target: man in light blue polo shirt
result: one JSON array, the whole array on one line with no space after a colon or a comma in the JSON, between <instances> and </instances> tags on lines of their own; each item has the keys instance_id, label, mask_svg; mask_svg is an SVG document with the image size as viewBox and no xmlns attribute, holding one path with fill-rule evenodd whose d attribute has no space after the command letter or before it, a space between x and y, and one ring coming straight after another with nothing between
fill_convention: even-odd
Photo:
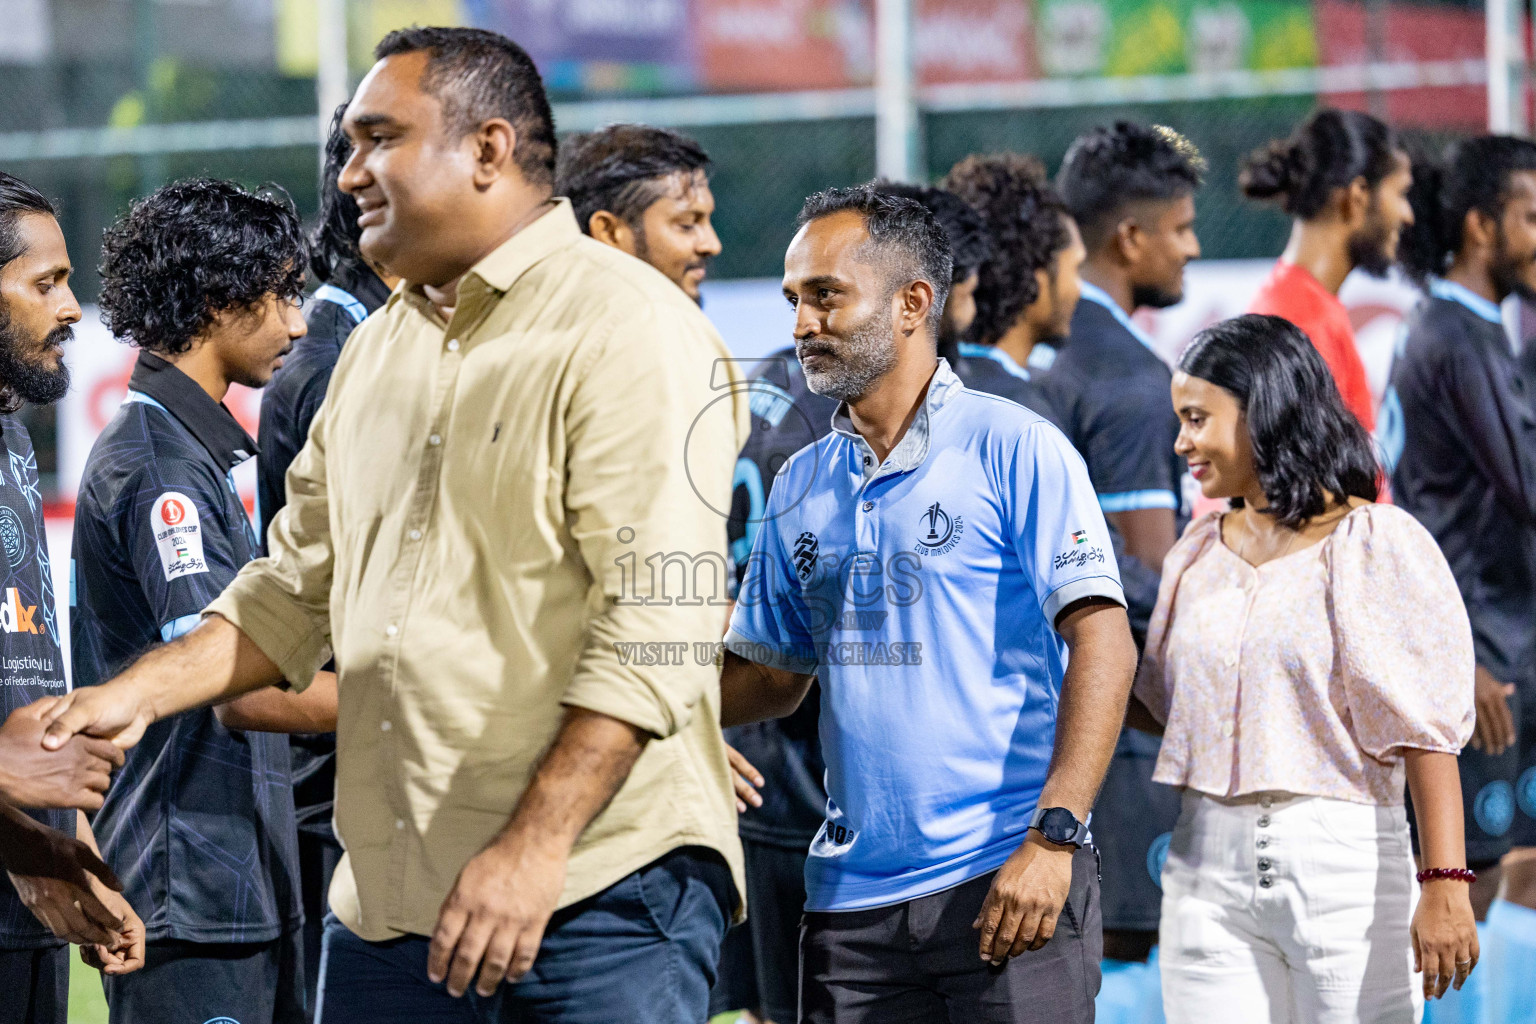
<instances>
[{"instance_id":1,"label":"man in light blue polo shirt","mask_svg":"<svg viewBox=\"0 0 1536 1024\"><path fill-rule=\"evenodd\" d=\"M935 335L951 273L948 242L931 215L917 203L862 187L824 192L808 199L786 258L785 294L797 313L796 350L811 390L839 400L832 433L790 458L775 482L726 640L721 718L728 725L788 714L800 704L813 674L822 682L822 742L827 768L827 819L810 850L801 959L802 1021L1091 1021L1100 949L1096 873L1085 822L1118 734L1136 658L1109 535L1083 462L1057 428L1015 403L966 389L936 354Z\"/></svg>"}]
</instances>

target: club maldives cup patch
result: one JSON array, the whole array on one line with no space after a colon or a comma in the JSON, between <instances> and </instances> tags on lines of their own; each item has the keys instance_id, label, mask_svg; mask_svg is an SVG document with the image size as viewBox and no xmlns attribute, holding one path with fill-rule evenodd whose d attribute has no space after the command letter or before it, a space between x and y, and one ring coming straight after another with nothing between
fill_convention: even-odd
<instances>
[{"instance_id":1,"label":"club maldives cup patch","mask_svg":"<svg viewBox=\"0 0 1536 1024\"><path fill-rule=\"evenodd\" d=\"M178 492L171 491L163 494L153 503L151 514L151 526L167 581L208 571L203 551L203 544L197 507L190 498Z\"/></svg>"}]
</instances>

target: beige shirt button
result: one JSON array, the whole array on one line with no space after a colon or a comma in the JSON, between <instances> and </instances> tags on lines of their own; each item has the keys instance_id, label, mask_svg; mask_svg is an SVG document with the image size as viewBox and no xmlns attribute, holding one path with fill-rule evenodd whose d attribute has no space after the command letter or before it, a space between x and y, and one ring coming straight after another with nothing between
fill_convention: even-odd
<instances>
[{"instance_id":1,"label":"beige shirt button","mask_svg":"<svg viewBox=\"0 0 1536 1024\"><path fill-rule=\"evenodd\" d=\"M1234 729L1231 723L1225 723L1222 727L1222 735L1227 738L1231 738L1234 733Z\"/></svg>"},{"instance_id":2,"label":"beige shirt button","mask_svg":"<svg viewBox=\"0 0 1536 1024\"><path fill-rule=\"evenodd\" d=\"M441 444L441 437L437 434L431 434L428 440L430 446L437 446Z\"/></svg>"},{"instance_id":3,"label":"beige shirt button","mask_svg":"<svg viewBox=\"0 0 1536 1024\"><path fill-rule=\"evenodd\" d=\"M383 732L389 732L392 728L392 724L389 720L385 720L380 723L380 730Z\"/></svg>"},{"instance_id":4,"label":"beige shirt button","mask_svg":"<svg viewBox=\"0 0 1536 1024\"><path fill-rule=\"evenodd\" d=\"M452 352L458 351L461 343L456 339L450 339L447 343L447 349Z\"/></svg>"},{"instance_id":5,"label":"beige shirt button","mask_svg":"<svg viewBox=\"0 0 1536 1024\"><path fill-rule=\"evenodd\" d=\"M404 830L406 826L405 820L401 819L396 819L395 824L395 828L398 830Z\"/></svg>"},{"instance_id":6,"label":"beige shirt button","mask_svg":"<svg viewBox=\"0 0 1536 1024\"><path fill-rule=\"evenodd\" d=\"M409 533L410 540L415 541L420 540L422 535L420 529L412 529Z\"/></svg>"},{"instance_id":7,"label":"beige shirt button","mask_svg":"<svg viewBox=\"0 0 1536 1024\"><path fill-rule=\"evenodd\" d=\"M386 635L392 637L398 634L398 627L394 624L389 624L385 630Z\"/></svg>"}]
</instances>

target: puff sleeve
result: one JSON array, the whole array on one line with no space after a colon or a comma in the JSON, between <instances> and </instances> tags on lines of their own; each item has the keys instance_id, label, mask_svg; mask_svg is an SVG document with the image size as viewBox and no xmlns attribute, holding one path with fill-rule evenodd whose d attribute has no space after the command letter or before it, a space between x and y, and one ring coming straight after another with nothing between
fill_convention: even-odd
<instances>
[{"instance_id":1,"label":"puff sleeve","mask_svg":"<svg viewBox=\"0 0 1536 1024\"><path fill-rule=\"evenodd\" d=\"M1474 722L1474 656L1470 623L1451 570L1431 535L1406 511L1392 506L1373 505L1341 522L1330 552L1329 574L1336 648L1341 662L1344 695L1352 731L1362 750L1377 760L1392 760L1404 747L1458 754L1471 736Z\"/></svg>"}]
</instances>

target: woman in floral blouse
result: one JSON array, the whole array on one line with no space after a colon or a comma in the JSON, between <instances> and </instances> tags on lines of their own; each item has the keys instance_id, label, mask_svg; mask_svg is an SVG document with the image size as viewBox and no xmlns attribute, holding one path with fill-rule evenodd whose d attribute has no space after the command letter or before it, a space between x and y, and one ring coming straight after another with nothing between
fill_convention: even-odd
<instances>
[{"instance_id":1,"label":"woman in floral blouse","mask_svg":"<svg viewBox=\"0 0 1536 1024\"><path fill-rule=\"evenodd\" d=\"M1164 870L1161 933L1164 1001L1169 1024L1224 1019L1312 1024L1417 1020L1423 1002L1463 983L1479 956L1465 868L1457 755L1472 733L1474 660L1468 620L1451 573L1430 535L1400 508L1375 504L1378 473L1366 433L1345 407L1321 357L1298 328L1277 317L1249 315L1215 325L1198 336L1181 357L1171 390L1182 427L1177 446L1206 497L1230 499L1231 511L1198 518L1168 556L1132 711L1133 723L1165 735L1154 779L1183 789L1182 809ZM1424 870L1417 885L1403 797L1405 777L1414 802Z\"/></svg>"}]
</instances>

